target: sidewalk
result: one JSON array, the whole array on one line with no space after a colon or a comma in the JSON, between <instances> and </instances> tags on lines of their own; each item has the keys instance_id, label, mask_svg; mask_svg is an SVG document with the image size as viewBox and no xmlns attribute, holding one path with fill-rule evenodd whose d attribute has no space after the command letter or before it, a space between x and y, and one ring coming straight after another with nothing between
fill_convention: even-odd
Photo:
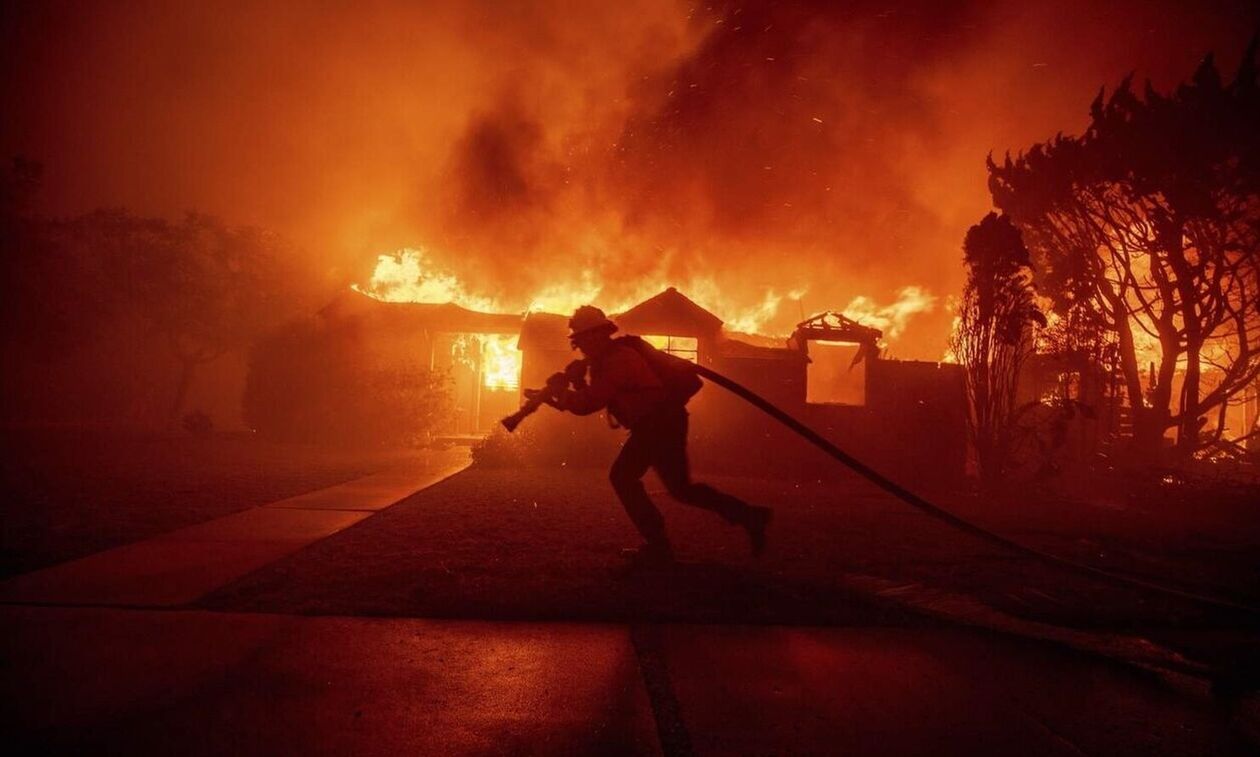
<instances>
[{"instance_id":1,"label":"sidewalk","mask_svg":"<svg viewBox=\"0 0 1260 757\"><path fill-rule=\"evenodd\" d=\"M1137 671L1056 647L961 629L815 628L518 623L9 606L0 609L6 632L0 646L4 731L19 753L103 754L357 754L698 754L1169 755L1250 753L1219 710L1173 692Z\"/></svg>"},{"instance_id":2,"label":"sidewalk","mask_svg":"<svg viewBox=\"0 0 1260 757\"><path fill-rule=\"evenodd\" d=\"M213 520L19 576L0 583L0 602L69 605L99 605L133 607L179 607L193 602L213 590L360 521L414 493L447 478L469 465L468 448L458 447L443 451L427 451L415 463Z\"/></svg>"}]
</instances>

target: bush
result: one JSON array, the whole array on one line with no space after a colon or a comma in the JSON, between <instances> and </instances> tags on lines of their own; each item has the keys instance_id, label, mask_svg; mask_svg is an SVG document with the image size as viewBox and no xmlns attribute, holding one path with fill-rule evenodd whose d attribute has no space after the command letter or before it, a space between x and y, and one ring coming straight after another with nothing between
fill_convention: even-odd
<instances>
[{"instance_id":1,"label":"bush","mask_svg":"<svg viewBox=\"0 0 1260 757\"><path fill-rule=\"evenodd\" d=\"M431 371L411 354L389 355L372 349L355 329L330 327L312 318L287 325L259 342L251 349L243 407L245 421L259 433L292 441L359 444L418 445L426 441L430 432L451 410L449 378L444 372Z\"/></svg>"},{"instance_id":2,"label":"bush","mask_svg":"<svg viewBox=\"0 0 1260 757\"><path fill-rule=\"evenodd\" d=\"M502 428L496 428L487 436L474 444L472 448L472 464L477 467L490 468L507 468L533 466L537 464L539 453L537 436L523 427L514 433L510 433Z\"/></svg>"}]
</instances>

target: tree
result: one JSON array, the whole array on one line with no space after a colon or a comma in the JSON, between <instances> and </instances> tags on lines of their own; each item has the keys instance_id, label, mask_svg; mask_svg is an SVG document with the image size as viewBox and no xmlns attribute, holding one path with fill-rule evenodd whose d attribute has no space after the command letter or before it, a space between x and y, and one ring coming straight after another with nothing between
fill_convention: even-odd
<instances>
[{"instance_id":1,"label":"tree","mask_svg":"<svg viewBox=\"0 0 1260 757\"><path fill-rule=\"evenodd\" d=\"M1177 429L1177 451L1185 457L1220 437L1227 404L1254 381L1260 369L1260 141L1256 136L1260 105L1253 41L1232 83L1224 85L1209 55L1190 80L1168 95L1157 93L1148 83L1139 97L1127 77L1108 98L1101 91L1090 108L1091 124L1080 137L1058 136L998 165L989 158L989 184L994 203L1022 230L1038 269L1038 291L1049 296L1058 315L1109 334L1134 416L1135 446L1144 457L1155 454L1167 429ZM1215 430L1205 437L1201 432L1210 413L1218 415Z\"/></svg>"},{"instance_id":2,"label":"tree","mask_svg":"<svg viewBox=\"0 0 1260 757\"><path fill-rule=\"evenodd\" d=\"M43 170L38 163L18 156L0 176L0 276L4 279L5 297L0 300L0 332L10 364L1 378L5 403L0 413L6 420L76 422L175 427L198 370L229 352L243 353L254 338L282 320L296 293L299 271L286 268L282 241L274 235L252 227L232 227L213 217L192 212L175 221L141 216L122 209L100 209L67 219L47 218L31 212Z\"/></svg>"},{"instance_id":3,"label":"tree","mask_svg":"<svg viewBox=\"0 0 1260 757\"><path fill-rule=\"evenodd\" d=\"M167 420L172 427L180 416L197 368L217 359L231 349L244 349L254 337L269 325L278 286L275 255L278 243L275 237L255 228L229 228L215 218L189 213L180 224L168 228L169 241L159 248L168 255L162 259L146 261L159 275L152 279L141 300L147 315L162 334L180 368Z\"/></svg>"},{"instance_id":4,"label":"tree","mask_svg":"<svg viewBox=\"0 0 1260 757\"><path fill-rule=\"evenodd\" d=\"M250 350L247 381L243 402L245 418L253 429L270 436L304 442L404 445L418 443L451 411L451 388L448 374L430 369L417 353L387 354L375 349L354 326L328 323L321 318L304 318L289 323L258 340Z\"/></svg>"},{"instance_id":5,"label":"tree","mask_svg":"<svg viewBox=\"0 0 1260 757\"><path fill-rule=\"evenodd\" d=\"M958 313L958 323L951 341L952 350L963 366L968 400L968 424L983 484L989 488L1001 479L1008 451L1020 371L1034 344L1030 330L1031 324L1045 325L1045 319L1034 304L1029 255L1018 230L1007 217L991 212L967 231L963 246L967 278Z\"/></svg>"},{"instance_id":6,"label":"tree","mask_svg":"<svg viewBox=\"0 0 1260 757\"><path fill-rule=\"evenodd\" d=\"M251 227L232 228L212 216L190 213L178 222L136 216L122 210L98 210L64 223L64 234L91 259L83 265L95 269L97 286L111 288L115 309L144 323L176 364L176 376L165 418L168 430L176 426L198 369L234 349L244 350L251 340L274 322L278 294L284 283L277 266L278 237Z\"/></svg>"},{"instance_id":7,"label":"tree","mask_svg":"<svg viewBox=\"0 0 1260 757\"><path fill-rule=\"evenodd\" d=\"M41 359L75 348L89 339L110 294L108 289L100 287L94 272L85 271L81 257L58 233L60 225L32 215L29 209L42 184L42 167L39 163L16 156L0 181L0 271L3 277L5 297L0 301L0 318L4 323L3 336L11 354L26 355Z\"/></svg>"},{"instance_id":8,"label":"tree","mask_svg":"<svg viewBox=\"0 0 1260 757\"><path fill-rule=\"evenodd\" d=\"M0 176L0 220L7 230L9 225L26 215L31 200L37 193L42 183L43 167L39 162L19 155L11 159L8 172Z\"/></svg>"},{"instance_id":9,"label":"tree","mask_svg":"<svg viewBox=\"0 0 1260 757\"><path fill-rule=\"evenodd\" d=\"M129 390L138 371L121 366L123 349L101 350L113 325L119 321L118 292L111 269L104 267L93 253L70 237L70 223L42 217L32 212L43 174L39 164L18 156L0 181L0 276L4 283L4 297L0 299L0 333L7 361L1 379L3 402L0 414L7 422L106 422L122 418L138 393Z\"/></svg>"}]
</instances>

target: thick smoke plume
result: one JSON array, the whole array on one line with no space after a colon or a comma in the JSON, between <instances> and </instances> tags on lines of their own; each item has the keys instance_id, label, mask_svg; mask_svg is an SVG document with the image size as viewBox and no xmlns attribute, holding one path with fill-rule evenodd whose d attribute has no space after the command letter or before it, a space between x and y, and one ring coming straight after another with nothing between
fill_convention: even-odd
<instances>
[{"instance_id":1,"label":"thick smoke plume","mask_svg":"<svg viewBox=\"0 0 1260 757\"><path fill-rule=\"evenodd\" d=\"M618 302L674 283L732 319L783 332L803 314L862 301L873 312L902 301L906 289L941 300L961 286L960 241L964 230L989 209L982 158L1082 127L1093 94L1133 70L1163 86L1188 73L1201 53L1214 48L1226 64L1241 51L1258 18L1250 3L1031 2L1022 4L911 2L689 4L650 0L596 5L580 13L567 3L296 3L184 4L57 3L6 10L3 148L47 163L44 210L64 215L106 205L171 216L191 208L275 229L298 241L315 285L333 290L369 278L378 254L422 246L439 266L480 296L521 309L552 293L591 292ZM938 307L898 326L896 352L903 357L939 357L951 317Z\"/></svg>"}]
</instances>

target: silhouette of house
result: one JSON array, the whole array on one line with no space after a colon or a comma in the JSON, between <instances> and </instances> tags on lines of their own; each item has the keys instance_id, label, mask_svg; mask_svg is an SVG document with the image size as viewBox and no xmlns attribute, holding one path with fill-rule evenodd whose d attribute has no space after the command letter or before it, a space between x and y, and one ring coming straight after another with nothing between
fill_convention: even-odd
<instances>
[{"instance_id":1,"label":"silhouette of house","mask_svg":"<svg viewBox=\"0 0 1260 757\"><path fill-rule=\"evenodd\" d=\"M498 383L487 380L487 344L508 353L514 363L517 356L516 339L521 329L523 315L478 312L450 303L385 302L348 289L319 311L318 316L324 322L344 331L353 330L380 363L408 362L448 374L453 403L453 413L438 430L439 435L453 437L481 435L494 427L500 417L513 411L519 404L519 375Z\"/></svg>"},{"instance_id":2,"label":"silhouette of house","mask_svg":"<svg viewBox=\"0 0 1260 757\"><path fill-rule=\"evenodd\" d=\"M777 339L727 333L722 320L672 287L612 317L623 333L640 335L662 349L712 368L757 392L880 469L911 484L960 478L967 457L961 368L955 365L882 359L878 351L879 331L832 312L803 321L789 338ZM521 315L474 312L451 304L385 303L350 291L319 313L328 321L359 330L383 354L406 355L452 373L457 413L444 431L449 435L482 435L519 404L521 387L541 386L547 377L578 357L568 342L567 315L537 312ZM830 469L831 462L752 407L718 388L702 392L688 405L693 417L693 458L699 466L742 472L806 473ZM620 442L620 435L607 433L607 421L595 416L579 419L545 408L528 422L527 431L550 445L566 448L573 457L608 457ZM490 337L519 351L519 379L488 387L480 340Z\"/></svg>"}]
</instances>

